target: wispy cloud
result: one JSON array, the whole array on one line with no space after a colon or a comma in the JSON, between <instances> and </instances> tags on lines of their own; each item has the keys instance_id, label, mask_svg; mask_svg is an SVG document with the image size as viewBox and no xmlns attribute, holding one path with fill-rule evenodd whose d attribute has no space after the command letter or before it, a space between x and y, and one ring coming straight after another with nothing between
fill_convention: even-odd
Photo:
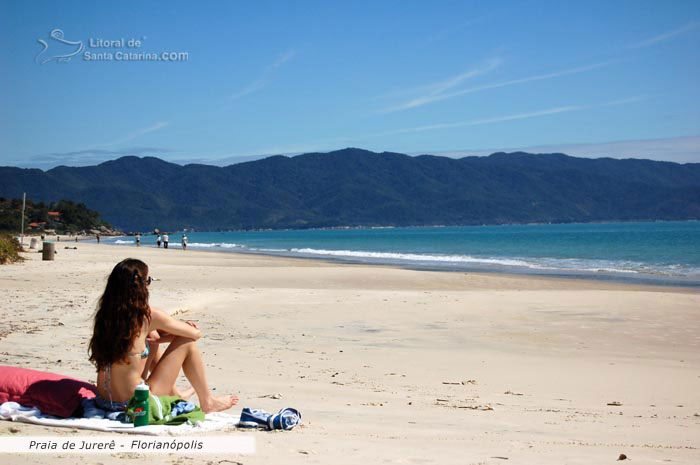
<instances>
[{"instance_id":1,"label":"wispy cloud","mask_svg":"<svg viewBox=\"0 0 700 465\"><path fill-rule=\"evenodd\" d=\"M156 131L169 125L169 122L165 121L161 121L156 123L137 132L137 135L139 135L148 133Z\"/></svg>"},{"instance_id":2,"label":"wispy cloud","mask_svg":"<svg viewBox=\"0 0 700 465\"><path fill-rule=\"evenodd\" d=\"M269 65L265 68L260 76L242 89L232 94L230 99L237 99L253 93L260 90L269 84L273 77L276 70L286 63L293 59L296 54L295 50L289 50L280 55Z\"/></svg>"},{"instance_id":3,"label":"wispy cloud","mask_svg":"<svg viewBox=\"0 0 700 465\"><path fill-rule=\"evenodd\" d=\"M161 121L147 127L134 131L127 135L119 139L113 141L98 145L92 147L107 147L125 143L133 140L143 135L157 131L166 127L170 124L168 121Z\"/></svg>"},{"instance_id":4,"label":"wispy cloud","mask_svg":"<svg viewBox=\"0 0 700 465\"><path fill-rule=\"evenodd\" d=\"M410 100L402 104L384 109L382 112L392 112L399 111L453 98L472 93L524 83L555 78L567 75L577 74L595 69L611 64L612 61L598 63L560 71L500 82L478 86L447 93L443 91L436 93L425 95L421 97Z\"/></svg>"},{"instance_id":5,"label":"wispy cloud","mask_svg":"<svg viewBox=\"0 0 700 465\"><path fill-rule=\"evenodd\" d=\"M51 168L60 165L79 166L94 165L118 157L129 155L139 156L154 155L158 155L175 152L169 148L155 147L145 147L135 146L126 148L114 150L100 149L90 148L72 151L44 153L27 157L21 161L18 161L18 166L44 168Z\"/></svg>"},{"instance_id":6,"label":"wispy cloud","mask_svg":"<svg viewBox=\"0 0 700 465\"><path fill-rule=\"evenodd\" d=\"M510 5L499 8L493 2L488 5L488 12L484 14L478 15L459 22L451 26L447 26L437 31L425 41L425 45L429 45L435 42L444 40L458 34L470 31L472 25L487 21L494 22L498 22L498 17L511 14L518 9L522 9L522 5ZM454 17L453 19L458 20L460 17Z\"/></svg>"},{"instance_id":7,"label":"wispy cloud","mask_svg":"<svg viewBox=\"0 0 700 465\"><path fill-rule=\"evenodd\" d=\"M50 158L63 157L79 157L86 156L90 157L95 156L134 155L140 155L156 153L165 153L174 152L171 149L155 147L131 147L117 150L89 149L75 151L47 153L37 156L40 157Z\"/></svg>"},{"instance_id":8,"label":"wispy cloud","mask_svg":"<svg viewBox=\"0 0 700 465\"><path fill-rule=\"evenodd\" d=\"M413 155L425 154L427 153L457 158L468 156L487 156L496 152L510 152L523 151L531 153L564 153L572 156L592 158L607 157L620 159L625 158L639 158L678 162L683 163L700 163L700 136L684 136L673 138L621 140L595 143L568 143L552 145L497 147L489 148L440 151L422 151Z\"/></svg>"},{"instance_id":9,"label":"wispy cloud","mask_svg":"<svg viewBox=\"0 0 700 465\"><path fill-rule=\"evenodd\" d=\"M647 99L647 97L641 96L634 96L636 97L631 97L612 101L595 105L592 106L607 106L620 105L624 104L633 103L645 100Z\"/></svg>"},{"instance_id":10,"label":"wispy cloud","mask_svg":"<svg viewBox=\"0 0 700 465\"><path fill-rule=\"evenodd\" d=\"M440 30L427 39L426 45L439 41L446 39L449 36L462 31L468 27L474 24L478 23L495 16L495 12L490 13L474 17L461 22L453 27L444 28Z\"/></svg>"},{"instance_id":11,"label":"wispy cloud","mask_svg":"<svg viewBox=\"0 0 700 465\"><path fill-rule=\"evenodd\" d=\"M487 61L484 65L480 67L449 78L445 80L435 83L428 87L429 91L427 96L434 96L442 94L444 92L457 86L466 80L485 73L494 69L502 63L502 60L498 58L494 58Z\"/></svg>"},{"instance_id":12,"label":"wispy cloud","mask_svg":"<svg viewBox=\"0 0 700 465\"><path fill-rule=\"evenodd\" d=\"M442 129L481 125L501 122L515 120L527 119L555 114L582 110L588 108L627 104L643 100L644 97L640 96L616 100L598 104L586 105L573 105L561 106L538 111L487 118L448 123L443 123L399 129L374 135L379 136L395 135L407 133L414 133Z\"/></svg>"},{"instance_id":13,"label":"wispy cloud","mask_svg":"<svg viewBox=\"0 0 700 465\"><path fill-rule=\"evenodd\" d=\"M641 48L651 46L664 41L671 39L675 37L691 31L700 27L700 21L694 21L671 31L666 32L630 45L629 44L628 48Z\"/></svg>"},{"instance_id":14,"label":"wispy cloud","mask_svg":"<svg viewBox=\"0 0 700 465\"><path fill-rule=\"evenodd\" d=\"M444 123L407 128L396 130L379 134L381 136L421 132L434 130L487 124L506 121L524 119L560 113L573 111L581 109L581 106L572 105L567 106L557 107L539 111L502 116L449 123Z\"/></svg>"},{"instance_id":15,"label":"wispy cloud","mask_svg":"<svg viewBox=\"0 0 700 465\"><path fill-rule=\"evenodd\" d=\"M488 60L483 64L477 67L462 73L437 82L407 91L411 93L419 93L423 95L412 98L404 103L380 110L385 113L399 111L424 105L437 100L441 100L445 92L458 86L467 80L488 72L501 65L502 61L500 58L493 58Z\"/></svg>"},{"instance_id":16,"label":"wispy cloud","mask_svg":"<svg viewBox=\"0 0 700 465\"><path fill-rule=\"evenodd\" d=\"M173 150L167 148L147 146L135 146L120 148L114 147L133 140L143 135L155 132L164 128L171 124L167 121L159 121L149 126L138 129L118 139L106 143L91 145L78 150L44 153L28 156L22 160L17 160L17 166L41 168L50 168L60 165L81 166L92 165L121 156L132 155L136 156L155 155L173 152Z\"/></svg>"},{"instance_id":17,"label":"wispy cloud","mask_svg":"<svg viewBox=\"0 0 700 465\"><path fill-rule=\"evenodd\" d=\"M270 66L270 67L274 69L279 67L292 59L296 54L297 53L293 50L288 50L279 56Z\"/></svg>"},{"instance_id":18,"label":"wispy cloud","mask_svg":"<svg viewBox=\"0 0 700 465\"><path fill-rule=\"evenodd\" d=\"M309 152L323 152L337 149L342 146L363 146L367 144L374 145L373 140L387 136L392 136L411 133L417 133L445 129L491 124L509 121L529 119L570 112L579 111L590 108L628 104L640 101L646 98L641 96L614 100L596 104L580 105L565 105L536 111L454 122L442 123L397 129L379 133L324 139L302 144L267 147L263 150L257 150L256 153L260 155L279 154L291 155ZM229 158L225 161L232 161L234 158ZM214 164L220 164L222 160Z\"/></svg>"}]
</instances>

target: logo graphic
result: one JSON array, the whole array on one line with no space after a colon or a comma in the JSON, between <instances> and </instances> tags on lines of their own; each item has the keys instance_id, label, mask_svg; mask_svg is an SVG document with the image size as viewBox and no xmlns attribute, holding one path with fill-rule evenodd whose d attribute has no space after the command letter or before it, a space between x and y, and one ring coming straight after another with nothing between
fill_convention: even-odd
<instances>
[{"instance_id":1,"label":"logo graphic","mask_svg":"<svg viewBox=\"0 0 700 465\"><path fill-rule=\"evenodd\" d=\"M71 58L83 52L84 46L82 41L69 41L64 39L64 32L60 29L53 29L45 40L41 39L36 39L43 47L35 58L36 63L44 64L52 60L56 60L56 62L69 62ZM51 51L46 53L50 45Z\"/></svg>"}]
</instances>

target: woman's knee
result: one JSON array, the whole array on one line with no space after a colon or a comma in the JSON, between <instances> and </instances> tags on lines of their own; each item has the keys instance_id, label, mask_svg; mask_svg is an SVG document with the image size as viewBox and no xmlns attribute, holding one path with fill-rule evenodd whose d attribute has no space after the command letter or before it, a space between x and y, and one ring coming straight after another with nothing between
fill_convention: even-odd
<instances>
[{"instance_id":1,"label":"woman's knee","mask_svg":"<svg viewBox=\"0 0 700 465\"><path fill-rule=\"evenodd\" d=\"M176 346L174 347L185 346L189 350L194 350L196 347L196 340L194 339L182 336L176 336L170 344Z\"/></svg>"}]
</instances>

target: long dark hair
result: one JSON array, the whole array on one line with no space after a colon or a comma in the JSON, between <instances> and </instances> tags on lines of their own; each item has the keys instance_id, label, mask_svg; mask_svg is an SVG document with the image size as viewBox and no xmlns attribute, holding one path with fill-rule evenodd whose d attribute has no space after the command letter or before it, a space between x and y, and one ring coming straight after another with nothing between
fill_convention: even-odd
<instances>
[{"instance_id":1,"label":"long dark hair","mask_svg":"<svg viewBox=\"0 0 700 465\"><path fill-rule=\"evenodd\" d=\"M116 362L125 360L129 351L133 345L134 340L139 334L145 321L150 321L151 317L147 279L148 273L148 266L143 262L136 259L125 259L116 265L109 276L105 290L99 301L94 318L94 330L88 348L89 359L96 367L98 371Z\"/></svg>"}]
</instances>

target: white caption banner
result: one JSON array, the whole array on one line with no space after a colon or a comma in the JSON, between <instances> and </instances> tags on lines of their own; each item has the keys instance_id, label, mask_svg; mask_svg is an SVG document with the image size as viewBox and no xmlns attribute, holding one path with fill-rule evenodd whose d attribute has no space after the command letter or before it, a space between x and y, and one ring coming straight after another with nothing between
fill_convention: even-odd
<instances>
[{"instance_id":1,"label":"white caption banner","mask_svg":"<svg viewBox=\"0 0 700 465\"><path fill-rule=\"evenodd\" d=\"M255 453L255 437L250 435L159 437L149 436L119 435L110 436L88 436L76 437L48 436L0 436L0 453L76 453L80 454L97 453L118 453L123 452L148 454L153 453L161 453L236 454L247 455Z\"/></svg>"}]
</instances>

